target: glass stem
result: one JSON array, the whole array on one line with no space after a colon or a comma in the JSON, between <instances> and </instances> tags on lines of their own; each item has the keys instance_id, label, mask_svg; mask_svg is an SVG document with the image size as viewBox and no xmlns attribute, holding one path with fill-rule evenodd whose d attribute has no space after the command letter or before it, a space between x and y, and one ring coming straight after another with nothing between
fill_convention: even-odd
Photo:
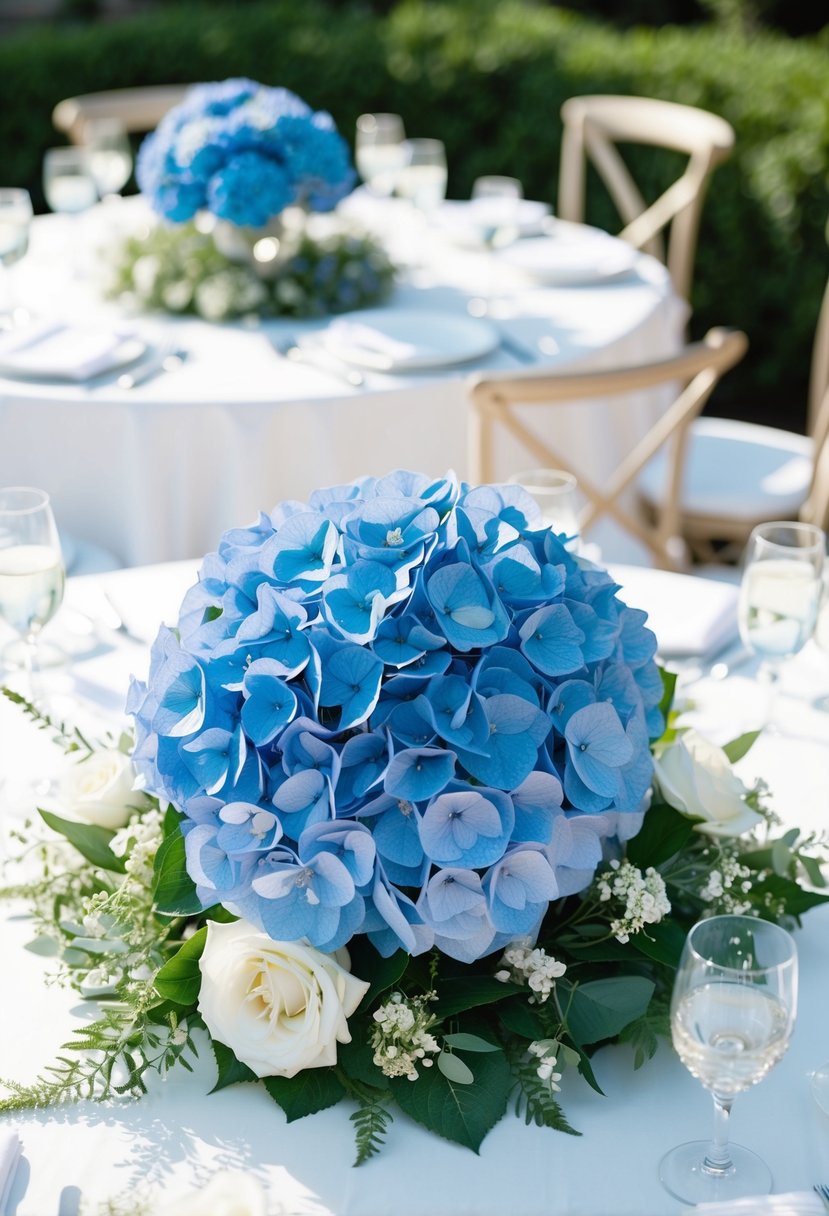
<instances>
[{"instance_id":1,"label":"glass stem","mask_svg":"<svg viewBox=\"0 0 829 1216\"><path fill-rule=\"evenodd\" d=\"M766 691L765 726L772 729L776 726L775 717L780 678L780 668L779 663L767 660L762 663L760 672Z\"/></svg>"},{"instance_id":2,"label":"glass stem","mask_svg":"<svg viewBox=\"0 0 829 1216\"><path fill-rule=\"evenodd\" d=\"M733 1168L729 1147L729 1122L733 1099L723 1100L713 1094L714 1108L714 1130L712 1140L703 1162L703 1168L706 1172L721 1175Z\"/></svg>"}]
</instances>

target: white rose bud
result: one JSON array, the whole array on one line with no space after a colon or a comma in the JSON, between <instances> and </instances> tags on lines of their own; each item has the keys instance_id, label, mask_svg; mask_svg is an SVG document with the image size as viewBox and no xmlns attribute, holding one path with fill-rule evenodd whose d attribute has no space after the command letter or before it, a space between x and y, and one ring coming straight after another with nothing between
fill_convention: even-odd
<instances>
[{"instance_id":1,"label":"white rose bud","mask_svg":"<svg viewBox=\"0 0 829 1216\"><path fill-rule=\"evenodd\" d=\"M116 749L104 749L93 753L82 761L70 762L60 784L60 800L67 813L73 817L109 829L118 829L126 825L133 810L146 804L146 795L134 790L136 774L129 756Z\"/></svg>"},{"instance_id":2,"label":"white rose bud","mask_svg":"<svg viewBox=\"0 0 829 1216\"><path fill-rule=\"evenodd\" d=\"M276 942L244 920L226 924L210 922L200 965L202 977L198 1008L212 1037L228 1046L257 1076L293 1076L305 1069L336 1064L338 1044L352 1041L346 1020L356 1009L370 985L353 977L335 958L300 942Z\"/></svg>"},{"instance_id":3,"label":"white rose bud","mask_svg":"<svg viewBox=\"0 0 829 1216\"><path fill-rule=\"evenodd\" d=\"M749 831L761 821L762 817L747 805L745 799L749 791L735 774L724 750L693 730L681 733L676 742L668 746L655 761L655 779L665 801L674 808L690 816L704 821L697 826L700 831L719 836L737 836Z\"/></svg>"}]
</instances>

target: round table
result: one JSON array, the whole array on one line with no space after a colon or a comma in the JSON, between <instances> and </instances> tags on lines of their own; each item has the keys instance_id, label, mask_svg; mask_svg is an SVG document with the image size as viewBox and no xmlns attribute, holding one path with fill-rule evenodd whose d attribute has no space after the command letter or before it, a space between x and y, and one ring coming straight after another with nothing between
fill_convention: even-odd
<instances>
[{"instance_id":1,"label":"round table","mask_svg":"<svg viewBox=\"0 0 829 1216\"><path fill-rule=\"evenodd\" d=\"M47 383L0 377L0 484L36 484L50 491L60 525L79 538L111 550L126 565L183 558L212 549L225 528L242 525L283 498L305 498L314 488L404 467L439 475L466 470L466 402L463 383L470 371L520 366L506 343L478 362L407 374L367 373L359 390L325 372L278 356L272 343L280 336L323 327L325 323L210 324L195 318L134 317L135 328L155 344L170 338L189 355L183 367L125 391L111 374L85 384ZM538 368L597 369L667 356L681 346L688 306L674 295L666 269L652 258L637 254L630 274L584 286L554 287L536 284L493 254L457 246L436 228L418 229L418 265L403 274L386 307L467 314L469 299L496 288L489 312L500 333L534 349ZM37 316L114 325L126 319L115 304L103 302L97 281L107 241L140 221L144 204L140 198L99 206L81 217L43 216L34 221L30 254L15 268L16 294ZM632 400L611 415L590 403L556 408L555 425L575 460L595 478L612 469L617 455L653 421L655 405L652 398ZM504 479L527 461L505 444L499 456L499 476ZM384 211L383 229L403 232L409 213ZM351 197L350 208L370 224L378 213Z\"/></svg>"}]
</instances>

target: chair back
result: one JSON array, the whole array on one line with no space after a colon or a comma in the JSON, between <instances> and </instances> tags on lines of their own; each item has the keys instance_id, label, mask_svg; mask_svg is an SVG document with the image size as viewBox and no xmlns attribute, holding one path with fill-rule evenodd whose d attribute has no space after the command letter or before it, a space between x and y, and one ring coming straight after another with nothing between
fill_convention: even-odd
<instances>
[{"instance_id":1,"label":"chair back","mask_svg":"<svg viewBox=\"0 0 829 1216\"><path fill-rule=\"evenodd\" d=\"M65 99L57 104L52 115L53 125L68 136L72 143L81 144L85 143L85 126L88 121L105 118L117 118L129 133L149 132L154 129L167 112L180 102L190 86L182 85L168 85L131 88L100 92Z\"/></svg>"},{"instance_id":2,"label":"chair back","mask_svg":"<svg viewBox=\"0 0 829 1216\"><path fill-rule=\"evenodd\" d=\"M747 338L741 331L711 330L702 341L687 346L675 356L646 364L596 372L562 374L538 372L488 375L471 379L466 387L470 405L469 476L474 483L494 480L495 431L498 426L505 428L540 466L563 469L575 475L587 501L579 520L580 531L584 533L603 515L610 516L651 551L656 565L668 569L685 568L685 548L681 538L679 505L687 426L700 412L721 376L739 361L747 350ZM544 436L529 428L512 407L548 406L588 399L608 401L608 407L624 407L625 394L662 385L676 385L678 395L647 434L636 440L613 473L600 486L582 470L573 467L567 455L553 446L554 425L547 426ZM650 459L664 445L668 445L669 469L666 493L653 521L643 518L626 500L626 494Z\"/></svg>"},{"instance_id":3,"label":"chair back","mask_svg":"<svg viewBox=\"0 0 829 1216\"><path fill-rule=\"evenodd\" d=\"M823 397L816 410L813 429L814 459L811 483L808 495L799 513L800 521L814 524L825 531L829 530L829 384L824 391Z\"/></svg>"},{"instance_id":4,"label":"chair back","mask_svg":"<svg viewBox=\"0 0 829 1216\"><path fill-rule=\"evenodd\" d=\"M559 183L558 214L564 220L584 222L587 160L593 163L625 224L619 235L637 248L656 256L667 265L676 293L687 300L690 296L700 218L708 181L714 168L730 156L735 138L733 129L724 118L690 106L644 97L599 95L572 97L563 104L561 112L564 125ZM632 143L658 146L688 155L686 171L654 202L647 206L615 144ZM670 230L666 254L664 234Z\"/></svg>"}]
</instances>

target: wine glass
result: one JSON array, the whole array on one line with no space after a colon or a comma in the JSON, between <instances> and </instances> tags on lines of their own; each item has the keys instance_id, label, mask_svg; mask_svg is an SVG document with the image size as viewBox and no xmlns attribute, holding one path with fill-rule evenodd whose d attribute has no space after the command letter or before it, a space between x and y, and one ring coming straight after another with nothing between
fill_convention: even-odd
<instances>
[{"instance_id":1,"label":"wine glass","mask_svg":"<svg viewBox=\"0 0 829 1216\"><path fill-rule=\"evenodd\" d=\"M476 225L481 229L484 244L493 247L509 243L517 237L519 208L523 195L523 184L516 178L499 175L486 175L475 179L471 192Z\"/></svg>"},{"instance_id":2,"label":"wine glass","mask_svg":"<svg viewBox=\"0 0 829 1216\"><path fill-rule=\"evenodd\" d=\"M7 301L6 314L11 325L26 319L24 311L17 307L12 287L11 268L14 264L21 260L27 251L33 211L30 195L27 190L20 188L1 188L0 193L0 262L4 269Z\"/></svg>"},{"instance_id":3,"label":"wine glass","mask_svg":"<svg viewBox=\"0 0 829 1216\"><path fill-rule=\"evenodd\" d=\"M565 533L568 539L565 547L577 553L579 549L579 527L577 493L577 478L565 470L540 468L522 471L509 477L511 483L521 485L536 502L541 510L542 526L552 529L556 534Z\"/></svg>"},{"instance_id":4,"label":"wine glass","mask_svg":"<svg viewBox=\"0 0 829 1216\"><path fill-rule=\"evenodd\" d=\"M87 121L84 126L84 145L88 152L89 169L98 194L103 199L115 199L130 179L133 161L128 134L122 122L115 118L101 118Z\"/></svg>"},{"instance_id":5,"label":"wine glass","mask_svg":"<svg viewBox=\"0 0 829 1216\"><path fill-rule=\"evenodd\" d=\"M53 211L74 215L89 209L97 200L97 188L92 174L90 154L85 147L61 147L47 150L44 156L43 171L43 183L44 193L49 206Z\"/></svg>"},{"instance_id":6,"label":"wine glass","mask_svg":"<svg viewBox=\"0 0 829 1216\"><path fill-rule=\"evenodd\" d=\"M22 645L13 648L20 656L25 679L28 686L27 693L31 698L33 674L37 667L37 644L40 631L53 616L62 602L65 577L59 539L48 495L45 491L31 487L9 487L0 489L0 615L20 636Z\"/></svg>"},{"instance_id":7,"label":"wine glass","mask_svg":"<svg viewBox=\"0 0 829 1216\"><path fill-rule=\"evenodd\" d=\"M821 595L826 539L822 530L811 524L788 522L771 522L758 525L751 533L745 556L738 608L739 629L743 644L762 657L761 674L768 684L770 692L766 715L766 725L772 724L774 700L779 679L780 666L785 658L799 652L813 633Z\"/></svg>"},{"instance_id":8,"label":"wine glass","mask_svg":"<svg viewBox=\"0 0 829 1216\"><path fill-rule=\"evenodd\" d=\"M447 185L447 165L444 143L437 139L411 139L404 142L404 163L397 176L397 192L425 215L437 208L445 197Z\"/></svg>"},{"instance_id":9,"label":"wine glass","mask_svg":"<svg viewBox=\"0 0 829 1216\"><path fill-rule=\"evenodd\" d=\"M797 997L797 950L791 935L777 925L749 916L724 915L702 920L691 929L684 946L673 989L671 1015L673 1045L685 1066L713 1096L715 1113L714 1139L683 1144L664 1155L659 1167L660 1181L673 1196L690 1205L770 1192L772 1180L768 1167L754 1152L728 1141L729 1116L735 1096L760 1081L785 1054L794 1025Z\"/></svg>"},{"instance_id":10,"label":"wine glass","mask_svg":"<svg viewBox=\"0 0 829 1216\"><path fill-rule=\"evenodd\" d=\"M379 197L390 197L394 192L398 174L404 163L405 157L404 141L405 137L403 121L400 115L388 113L368 113L360 116L357 121L355 143L355 160L357 168L370 193Z\"/></svg>"}]
</instances>

